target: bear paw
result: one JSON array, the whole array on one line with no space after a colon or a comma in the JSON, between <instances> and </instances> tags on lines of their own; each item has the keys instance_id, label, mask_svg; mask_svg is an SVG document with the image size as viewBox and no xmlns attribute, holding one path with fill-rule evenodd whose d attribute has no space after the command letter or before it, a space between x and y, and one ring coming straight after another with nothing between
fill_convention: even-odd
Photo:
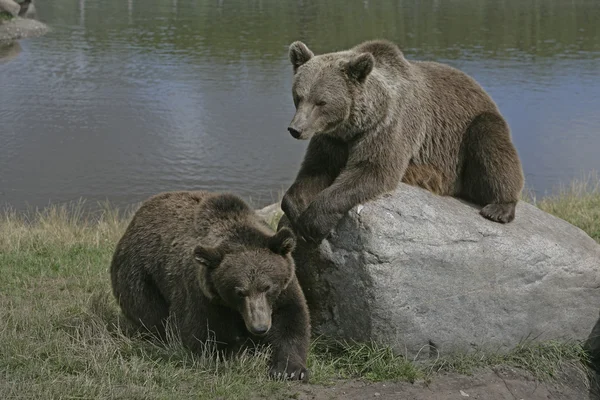
<instances>
[{"instance_id":1,"label":"bear paw","mask_svg":"<svg viewBox=\"0 0 600 400\"><path fill-rule=\"evenodd\" d=\"M279 362L272 366L269 372L270 376L275 379L280 380L298 380L303 382L307 382L309 377L309 371L304 365L284 362Z\"/></svg>"},{"instance_id":2,"label":"bear paw","mask_svg":"<svg viewBox=\"0 0 600 400\"><path fill-rule=\"evenodd\" d=\"M309 207L300 217L297 224L297 234L307 242L315 244L318 244L329 235L330 231L335 227L341 216L336 214L320 213L319 212L316 207Z\"/></svg>"},{"instance_id":3,"label":"bear paw","mask_svg":"<svg viewBox=\"0 0 600 400\"><path fill-rule=\"evenodd\" d=\"M515 214L516 203L506 203L504 204L489 204L484 207L480 212L482 216L492 221L502 223L508 223L514 220Z\"/></svg>"}]
</instances>

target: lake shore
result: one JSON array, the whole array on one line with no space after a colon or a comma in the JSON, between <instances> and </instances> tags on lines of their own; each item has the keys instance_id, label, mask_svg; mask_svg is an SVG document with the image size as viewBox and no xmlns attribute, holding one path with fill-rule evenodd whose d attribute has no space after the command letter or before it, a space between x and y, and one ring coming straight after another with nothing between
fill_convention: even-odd
<instances>
[{"instance_id":1,"label":"lake shore","mask_svg":"<svg viewBox=\"0 0 600 400\"><path fill-rule=\"evenodd\" d=\"M0 398L53 398L62 397L103 398L174 398L225 399L270 398L327 399L332 398L361 399L374 397L395 398L400 394L412 399L440 398L446 399L466 397L473 398L500 399L509 394L530 399L546 398L581 399L586 389L586 376L582 362L586 357L579 342L560 343L556 342L526 343L507 354L472 354L439 359L426 364L415 363L374 344L339 343L317 338L313 343L309 360L312 377L309 385L269 381L267 377L267 353L250 354L222 363L216 362L208 348L205 355L190 355L175 339L164 345L128 338L120 328L119 310L111 295L108 269L115 245L129 222L132 210L120 212L109 207L87 218L79 204L69 206L53 206L28 215L7 211L0 216L0 314L4 323L0 333L0 370L4 371L0 384ZM600 243L600 188L597 175L593 175L588 181L575 182L555 196L542 199L525 199L540 208L578 226Z\"/></svg>"}]
</instances>

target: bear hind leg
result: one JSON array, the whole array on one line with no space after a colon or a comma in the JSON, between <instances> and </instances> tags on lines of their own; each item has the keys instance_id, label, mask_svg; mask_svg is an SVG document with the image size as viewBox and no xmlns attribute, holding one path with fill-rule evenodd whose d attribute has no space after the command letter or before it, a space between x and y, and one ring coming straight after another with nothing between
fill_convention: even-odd
<instances>
[{"instance_id":1,"label":"bear hind leg","mask_svg":"<svg viewBox=\"0 0 600 400\"><path fill-rule=\"evenodd\" d=\"M503 223L507 223L513 221L515 217L516 203L518 202L511 202L509 203L497 203L489 204L482 208L479 214L490 220L497 222Z\"/></svg>"},{"instance_id":2,"label":"bear hind leg","mask_svg":"<svg viewBox=\"0 0 600 400\"><path fill-rule=\"evenodd\" d=\"M520 196L524 181L521 163L516 150L511 140L508 125L498 113L486 112L477 116L470 124L465 139L465 157L461 185L463 197L483 206L480 213L483 217L496 222L503 223L511 222L515 217L515 208Z\"/></svg>"},{"instance_id":3,"label":"bear hind leg","mask_svg":"<svg viewBox=\"0 0 600 400\"><path fill-rule=\"evenodd\" d=\"M134 333L148 334L161 340L166 340L165 323L169 312L168 305L157 287L152 280L150 276L142 274L144 276L127 276L128 286L116 297L126 318L134 325Z\"/></svg>"}]
</instances>

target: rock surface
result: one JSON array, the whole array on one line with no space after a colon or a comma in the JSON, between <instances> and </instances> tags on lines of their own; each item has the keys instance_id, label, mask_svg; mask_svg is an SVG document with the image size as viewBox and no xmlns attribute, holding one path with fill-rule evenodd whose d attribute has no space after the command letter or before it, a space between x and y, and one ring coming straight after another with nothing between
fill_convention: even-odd
<instances>
[{"instance_id":1,"label":"rock surface","mask_svg":"<svg viewBox=\"0 0 600 400\"><path fill-rule=\"evenodd\" d=\"M0 0L0 11L4 11L10 14L14 17L18 16L18 14L20 10L20 5L16 2L13 0Z\"/></svg>"},{"instance_id":2,"label":"rock surface","mask_svg":"<svg viewBox=\"0 0 600 400\"><path fill-rule=\"evenodd\" d=\"M31 19L18 17L0 24L0 44L7 42L12 42L21 39L41 36L47 33L49 29L47 25L39 21Z\"/></svg>"},{"instance_id":3,"label":"rock surface","mask_svg":"<svg viewBox=\"0 0 600 400\"><path fill-rule=\"evenodd\" d=\"M258 216L267 222L271 226L275 225L278 220L283 213L281 208L280 203L275 203L265 207L261 209L255 210Z\"/></svg>"},{"instance_id":4,"label":"rock surface","mask_svg":"<svg viewBox=\"0 0 600 400\"><path fill-rule=\"evenodd\" d=\"M308 301L315 332L339 338L380 342L412 358L475 350L505 351L527 339L586 339L596 321L600 304L600 246L581 230L524 202L518 203L516 220L506 226L489 221L480 216L477 208L454 198L437 196L421 189L402 184L396 192L354 208L340 222L329 238L316 247L300 241L295 252L298 276Z\"/></svg>"}]
</instances>

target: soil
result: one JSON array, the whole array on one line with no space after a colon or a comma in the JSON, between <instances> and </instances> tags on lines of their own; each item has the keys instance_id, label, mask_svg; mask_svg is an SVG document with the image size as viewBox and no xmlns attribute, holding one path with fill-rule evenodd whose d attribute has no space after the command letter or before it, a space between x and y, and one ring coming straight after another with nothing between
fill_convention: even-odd
<instances>
[{"instance_id":1,"label":"soil","mask_svg":"<svg viewBox=\"0 0 600 400\"><path fill-rule=\"evenodd\" d=\"M423 382L409 383L405 382L391 383L369 383L362 381L340 381L331 386L301 385L294 387L295 391L288 394L281 399L316 400L331 400L335 399L354 400L378 399L425 400L544 400L552 399L559 400L597 400L589 397L587 379L581 370L574 369L566 369L551 382L541 382L534 379L528 372L503 366L481 370L470 376L451 374L435 375L429 383Z\"/></svg>"}]
</instances>

